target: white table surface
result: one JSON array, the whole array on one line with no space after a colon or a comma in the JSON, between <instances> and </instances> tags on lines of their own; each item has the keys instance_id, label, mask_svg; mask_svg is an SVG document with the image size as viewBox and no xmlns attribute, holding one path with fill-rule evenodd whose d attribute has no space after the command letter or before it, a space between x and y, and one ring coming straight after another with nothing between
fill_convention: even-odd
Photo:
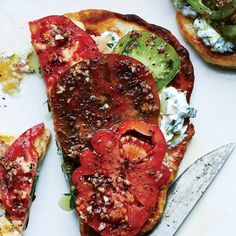
<instances>
[{"instance_id":1,"label":"white table surface","mask_svg":"<svg viewBox=\"0 0 236 236\"><path fill-rule=\"evenodd\" d=\"M198 110L197 117L193 120L195 127L196 133L192 140L180 169L180 173L191 163L202 155L217 147L227 143L236 141L236 72L218 69L204 63L191 47L187 44L179 33L175 18L175 12L169 0L121 0L117 1L105 0L42 0L38 1L28 0L0 0L0 51L21 50L30 46L30 37L27 22L51 14L62 14L68 12L73 12L89 8L98 8L125 13L135 13L149 22L168 28L189 51L191 59L195 69L195 84L190 104ZM230 157L225 166L176 234L176 236L219 236L225 235L230 236L236 236L236 183L236 150ZM79 235L79 228L74 212L66 212L59 208L58 201L62 193L68 192L60 166L60 159L57 153L54 138L51 143L41 173L36 193L37 197L32 206L30 220L25 236L75 236ZM21 86L21 90L18 96L12 97L0 93L0 133L16 135L37 123L44 121L53 133L53 126L47 110L45 89L43 80L35 75L25 76ZM4 101L1 96L6 97Z\"/></svg>"}]
</instances>

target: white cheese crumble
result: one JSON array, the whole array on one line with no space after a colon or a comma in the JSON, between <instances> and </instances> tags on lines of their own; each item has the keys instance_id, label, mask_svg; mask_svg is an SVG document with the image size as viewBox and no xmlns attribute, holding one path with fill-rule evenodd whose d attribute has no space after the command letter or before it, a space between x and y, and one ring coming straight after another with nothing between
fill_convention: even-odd
<instances>
[{"instance_id":1,"label":"white cheese crumble","mask_svg":"<svg viewBox=\"0 0 236 236\"><path fill-rule=\"evenodd\" d=\"M197 17L198 13L187 3L185 2L187 1L179 0L172 0L172 2L175 8L185 16L188 17L196 19L195 18Z\"/></svg>"},{"instance_id":2,"label":"white cheese crumble","mask_svg":"<svg viewBox=\"0 0 236 236\"><path fill-rule=\"evenodd\" d=\"M182 14L187 17L196 18L198 14L197 13L191 6L184 6L182 10Z\"/></svg>"},{"instance_id":3,"label":"white cheese crumble","mask_svg":"<svg viewBox=\"0 0 236 236\"><path fill-rule=\"evenodd\" d=\"M22 72L27 73L31 73L32 71L29 65L27 64L29 63L28 59L30 55L31 55L33 51L32 52L32 48L28 48L30 49L27 49L21 52L16 54L19 58L18 59L14 65L15 67L19 66L19 70Z\"/></svg>"},{"instance_id":4,"label":"white cheese crumble","mask_svg":"<svg viewBox=\"0 0 236 236\"><path fill-rule=\"evenodd\" d=\"M63 60L64 62L68 62L73 63L73 62L72 58L74 53L75 53L79 46L79 44L80 43L76 42L75 43L72 47L63 49L62 52Z\"/></svg>"},{"instance_id":5,"label":"white cheese crumble","mask_svg":"<svg viewBox=\"0 0 236 236\"><path fill-rule=\"evenodd\" d=\"M105 103L100 109L104 110L109 109L110 105L109 107L109 104Z\"/></svg>"},{"instance_id":6,"label":"white cheese crumble","mask_svg":"<svg viewBox=\"0 0 236 236\"><path fill-rule=\"evenodd\" d=\"M109 202L109 198L108 197L104 195L103 198L104 202L107 203Z\"/></svg>"},{"instance_id":7,"label":"white cheese crumble","mask_svg":"<svg viewBox=\"0 0 236 236\"><path fill-rule=\"evenodd\" d=\"M106 223L102 222L101 222L98 228L98 231L101 231L105 229L106 227Z\"/></svg>"},{"instance_id":8,"label":"white cheese crumble","mask_svg":"<svg viewBox=\"0 0 236 236\"><path fill-rule=\"evenodd\" d=\"M183 141L186 136L187 125L184 124L186 118L190 117L192 118L196 116L196 110L188 105L186 98L186 92L179 91L173 87L169 87L162 90L160 94L161 107L160 112L161 116L160 127L164 135L167 145L171 148L176 146Z\"/></svg>"},{"instance_id":9,"label":"white cheese crumble","mask_svg":"<svg viewBox=\"0 0 236 236\"><path fill-rule=\"evenodd\" d=\"M56 91L57 94L61 94L65 91L65 87L60 85L58 87L57 93Z\"/></svg>"},{"instance_id":10,"label":"white cheese crumble","mask_svg":"<svg viewBox=\"0 0 236 236\"><path fill-rule=\"evenodd\" d=\"M8 52L1 52L0 55L0 60L6 60L4 61L11 60L12 60L12 63L11 68L13 71L17 71L25 73L31 73L32 71L32 67L31 69L28 63L29 63L29 56L33 53L32 48L28 48L20 52L14 53L10 51Z\"/></svg>"},{"instance_id":11,"label":"white cheese crumble","mask_svg":"<svg viewBox=\"0 0 236 236\"><path fill-rule=\"evenodd\" d=\"M6 60L13 56L14 54L14 52L10 51L6 52L4 52L0 53L0 55L1 59Z\"/></svg>"},{"instance_id":12,"label":"white cheese crumble","mask_svg":"<svg viewBox=\"0 0 236 236\"><path fill-rule=\"evenodd\" d=\"M93 36L93 38L95 41L98 47L100 52L104 53L108 53L112 52L112 50L116 45L118 42L120 38L116 32L109 31L105 31L99 36Z\"/></svg>"},{"instance_id":13,"label":"white cheese crumble","mask_svg":"<svg viewBox=\"0 0 236 236\"><path fill-rule=\"evenodd\" d=\"M89 214L92 214L92 206L88 206L86 209Z\"/></svg>"},{"instance_id":14,"label":"white cheese crumble","mask_svg":"<svg viewBox=\"0 0 236 236\"><path fill-rule=\"evenodd\" d=\"M64 38L62 35L58 34L56 35L55 36L55 40L63 40Z\"/></svg>"},{"instance_id":15,"label":"white cheese crumble","mask_svg":"<svg viewBox=\"0 0 236 236\"><path fill-rule=\"evenodd\" d=\"M231 53L235 51L236 47L233 43L230 42L225 40L206 20L202 18L197 18L194 22L194 24L193 25L197 32L198 37L201 38L205 45L210 46L212 51L223 53L229 52Z\"/></svg>"},{"instance_id":16,"label":"white cheese crumble","mask_svg":"<svg viewBox=\"0 0 236 236\"><path fill-rule=\"evenodd\" d=\"M26 162L23 156L19 156L21 157L17 157L15 161L15 162L19 164L24 172L25 173L27 173L31 171L31 169L32 163L30 162Z\"/></svg>"}]
</instances>

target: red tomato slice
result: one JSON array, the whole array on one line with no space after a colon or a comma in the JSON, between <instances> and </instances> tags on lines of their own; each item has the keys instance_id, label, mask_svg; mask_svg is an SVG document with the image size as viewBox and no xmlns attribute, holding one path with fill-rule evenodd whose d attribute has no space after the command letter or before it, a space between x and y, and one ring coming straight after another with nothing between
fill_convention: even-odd
<instances>
[{"instance_id":1,"label":"red tomato slice","mask_svg":"<svg viewBox=\"0 0 236 236\"><path fill-rule=\"evenodd\" d=\"M31 32L33 46L37 53L42 71L48 90L48 94L50 94L50 91L53 85L61 76L67 70L74 64L79 61L83 59L89 58L100 54L96 45L96 44L89 34L75 25L72 21L67 18L63 16L49 16L38 20L30 22L29 24Z\"/></svg>"},{"instance_id":2,"label":"red tomato slice","mask_svg":"<svg viewBox=\"0 0 236 236\"><path fill-rule=\"evenodd\" d=\"M167 150L165 140L159 128L156 126L137 121L126 121L111 129L98 131L91 139L92 147L92 151L85 151L81 153L80 158L81 166L74 171L72 179L74 185L78 191L78 195L76 201L76 209L82 218L89 225L103 236L132 236L136 235L155 210L159 195L159 190L163 185L168 183L170 175L169 169L163 163L164 154Z\"/></svg>"},{"instance_id":3,"label":"red tomato slice","mask_svg":"<svg viewBox=\"0 0 236 236\"><path fill-rule=\"evenodd\" d=\"M37 164L39 156L33 143L38 138L44 133L45 127L43 123L42 123L35 126L28 130L24 133L17 139L14 142L6 151L3 156L0 157L0 198L8 214L18 219L22 219L27 213L29 208L30 200L30 196L34 179L36 174Z\"/></svg>"},{"instance_id":4,"label":"red tomato slice","mask_svg":"<svg viewBox=\"0 0 236 236\"><path fill-rule=\"evenodd\" d=\"M51 92L51 106L54 116L55 129L63 151L70 157L75 158L84 149L90 146L90 137L99 129L108 128L125 120L138 120L158 124L159 108L160 103L156 83L151 74L143 64L132 58L126 56L115 54L107 54L88 59L80 62L67 71L53 88Z\"/></svg>"}]
</instances>

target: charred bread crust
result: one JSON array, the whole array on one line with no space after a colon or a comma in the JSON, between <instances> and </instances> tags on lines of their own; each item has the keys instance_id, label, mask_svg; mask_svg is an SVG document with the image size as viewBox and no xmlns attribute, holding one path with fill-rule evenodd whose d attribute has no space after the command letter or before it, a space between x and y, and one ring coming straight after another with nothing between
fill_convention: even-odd
<instances>
[{"instance_id":1,"label":"charred bread crust","mask_svg":"<svg viewBox=\"0 0 236 236\"><path fill-rule=\"evenodd\" d=\"M69 19L79 21L83 23L85 27L87 32L92 35L99 35L106 31L114 31L121 37L127 33L134 29L140 30L144 30L149 31L163 38L167 42L173 46L181 59L181 67L180 71L177 76L173 79L169 85L174 87L183 91L187 91L187 98L188 102L189 102L194 82L194 72L192 64L190 60L188 51L182 46L171 32L163 27L150 24L136 15L130 14L124 15L117 13L104 10L89 9L74 13L68 13L64 15L69 18Z\"/></svg>"},{"instance_id":2,"label":"charred bread crust","mask_svg":"<svg viewBox=\"0 0 236 236\"><path fill-rule=\"evenodd\" d=\"M185 17L179 12L176 13L176 18L181 32L187 41L198 53L206 62L219 66L231 69L236 69L236 52L232 53L224 53L224 54L212 51L209 46L206 46L196 33L196 32L193 27L193 19Z\"/></svg>"},{"instance_id":3,"label":"charred bread crust","mask_svg":"<svg viewBox=\"0 0 236 236\"><path fill-rule=\"evenodd\" d=\"M181 59L181 67L180 71L174 79L173 79L169 85L183 91L187 91L187 99L189 103L194 81L194 72L192 64L190 60L188 52L168 30L162 27L150 24L139 17L135 15L124 15L104 10L88 9L90 10L85 10L75 13L68 13L64 15L72 20L82 22L87 32L92 35L100 35L106 31L114 31L121 37L127 33L134 29L139 30L144 30L149 31L161 37L174 47ZM175 148L168 150L166 157L166 161L169 167L172 171L171 177L169 181L161 190L157 205L155 211L150 219L146 223L140 231L139 235L143 235L152 230L160 219L164 209L168 189L170 185L174 180L176 176L180 162L182 160L188 144L194 134L194 127L190 123L187 132L187 138ZM80 220L80 231L82 236L92 236L101 235L96 232L81 219Z\"/></svg>"}]
</instances>

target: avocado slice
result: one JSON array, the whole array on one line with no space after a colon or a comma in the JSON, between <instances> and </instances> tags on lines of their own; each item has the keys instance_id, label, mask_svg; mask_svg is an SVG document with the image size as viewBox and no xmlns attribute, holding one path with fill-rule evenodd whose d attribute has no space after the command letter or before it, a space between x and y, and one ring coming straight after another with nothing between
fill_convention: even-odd
<instances>
[{"instance_id":1,"label":"avocado slice","mask_svg":"<svg viewBox=\"0 0 236 236\"><path fill-rule=\"evenodd\" d=\"M33 52L29 55L28 62L29 66L32 72L36 72L38 74L42 75L41 70L40 63L39 65L38 57L37 57L35 52Z\"/></svg>"},{"instance_id":2,"label":"avocado slice","mask_svg":"<svg viewBox=\"0 0 236 236\"><path fill-rule=\"evenodd\" d=\"M180 58L174 48L169 44L161 38L155 35L150 32L134 30L122 37L118 42L113 51L113 52L118 53L129 56L143 63L152 73L155 80L156 80L158 89L160 90L167 86L170 82L180 70L181 62Z\"/></svg>"}]
</instances>

